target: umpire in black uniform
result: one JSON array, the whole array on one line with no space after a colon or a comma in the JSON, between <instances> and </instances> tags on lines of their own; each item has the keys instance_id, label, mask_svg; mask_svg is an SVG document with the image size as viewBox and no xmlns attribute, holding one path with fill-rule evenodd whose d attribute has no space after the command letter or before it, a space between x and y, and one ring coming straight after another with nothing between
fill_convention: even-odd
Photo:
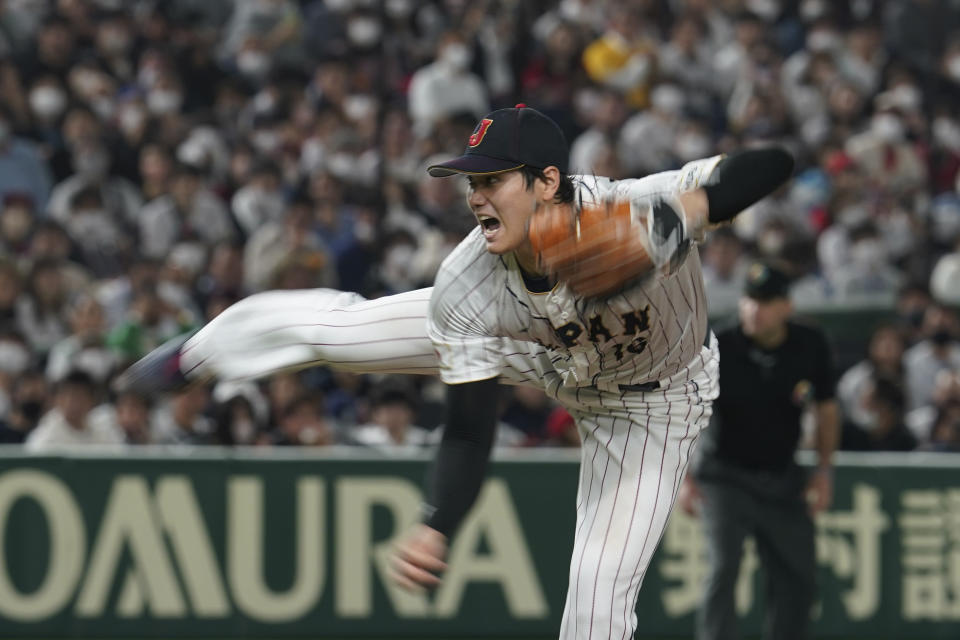
<instances>
[{"instance_id":1,"label":"umpire in black uniform","mask_svg":"<svg viewBox=\"0 0 960 640\"><path fill-rule=\"evenodd\" d=\"M729 640L738 637L734 593L745 537L753 535L766 576L766 613L764 621L764 639L787 640L808 637L810 613L815 596L816 566L812 515L828 507L832 499L832 456L838 441L838 410L834 398L835 381L832 360L825 336L818 330L790 320L792 312L787 275L770 265L756 262L748 270L745 292L739 303L739 325L718 334L720 357L720 396L714 403L712 423L702 434L699 452L680 494L680 504L689 513L701 513L708 546L710 568L697 621L697 640ZM798 466L794 459L801 435L801 415L808 406L815 410L818 465L812 472Z\"/></svg>"}]
</instances>

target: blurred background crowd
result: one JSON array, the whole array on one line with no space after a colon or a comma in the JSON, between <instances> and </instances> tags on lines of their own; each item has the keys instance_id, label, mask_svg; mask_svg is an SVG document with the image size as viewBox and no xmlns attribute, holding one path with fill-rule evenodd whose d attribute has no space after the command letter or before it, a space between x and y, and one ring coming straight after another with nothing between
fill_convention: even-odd
<instances>
[{"instance_id":1,"label":"blurred background crowd","mask_svg":"<svg viewBox=\"0 0 960 640\"><path fill-rule=\"evenodd\" d=\"M24 442L37 449L69 441L178 444L359 445L390 451L417 449L437 439L443 387L433 379L375 378L316 369L253 383L221 383L160 398L115 393L109 384L122 368L174 334L196 329L239 298L268 289L335 287L373 297L430 285L441 261L475 223L465 204L462 181L429 179L423 167L460 152L479 115L523 101L556 119L569 139L572 170L626 179L677 167L690 160L755 144L784 143L799 159L796 180L716 233L701 248L712 316L734 314L749 262L756 257L778 261L793 277L793 299L799 310L831 307L884 309L892 321L875 329L862 360L843 373L838 392L845 415L845 448L960 450L960 97L960 2L956 0L434 0L3 0L0 4L0 442ZM504 396L500 446L577 445L572 419L535 390L517 388Z\"/></svg>"}]
</instances>

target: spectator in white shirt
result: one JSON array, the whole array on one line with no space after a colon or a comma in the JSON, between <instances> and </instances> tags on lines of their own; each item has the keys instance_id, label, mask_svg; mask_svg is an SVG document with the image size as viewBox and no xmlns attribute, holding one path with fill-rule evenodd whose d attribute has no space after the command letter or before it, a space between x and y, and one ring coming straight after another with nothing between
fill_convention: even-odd
<instances>
[{"instance_id":1,"label":"spectator in white shirt","mask_svg":"<svg viewBox=\"0 0 960 640\"><path fill-rule=\"evenodd\" d=\"M923 334L927 337L906 351L904 358L907 394L907 406L909 410L915 409L931 403L933 399L937 376L943 370L960 371L960 348L956 340L958 324L956 314L944 305L934 302L925 311L923 323Z\"/></svg>"},{"instance_id":2,"label":"spectator in white shirt","mask_svg":"<svg viewBox=\"0 0 960 640\"><path fill-rule=\"evenodd\" d=\"M203 184L202 170L180 162L175 168L171 177L169 193L156 198L144 206L138 218L141 251L147 256L157 258L164 257L179 240L201 240L208 244L232 239L237 233L224 202Z\"/></svg>"},{"instance_id":3,"label":"spectator in white shirt","mask_svg":"<svg viewBox=\"0 0 960 640\"><path fill-rule=\"evenodd\" d=\"M738 307L738 302L742 294L748 265L741 240L730 227L720 227L712 233L703 249L703 272L708 305L708 312L711 317L734 313Z\"/></svg>"},{"instance_id":4,"label":"spectator in white shirt","mask_svg":"<svg viewBox=\"0 0 960 640\"><path fill-rule=\"evenodd\" d=\"M573 172L592 173L608 176L607 172L600 174L596 167L600 154L611 145L615 145L621 128L627 116L627 109L622 93L607 88L598 92L595 107L584 114L590 121L590 126L573 141L570 151L570 165Z\"/></svg>"},{"instance_id":5,"label":"spectator in white shirt","mask_svg":"<svg viewBox=\"0 0 960 640\"><path fill-rule=\"evenodd\" d=\"M412 452L420 449L426 445L429 440L430 432L414 424L416 413L416 403L409 387L401 381L387 381L377 390L372 403L371 419L368 424L359 426L352 430L353 440L358 444L382 450L389 453Z\"/></svg>"},{"instance_id":6,"label":"spectator in white shirt","mask_svg":"<svg viewBox=\"0 0 960 640\"><path fill-rule=\"evenodd\" d=\"M673 25L669 41L660 48L658 59L661 76L671 79L683 88L689 101L690 110L705 118L710 115L713 88L716 83L712 67L712 53L705 39L706 26L703 20L695 14L687 14L680 17Z\"/></svg>"},{"instance_id":7,"label":"spectator in white shirt","mask_svg":"<svg viewBox=\"0 0 960 640\"><path fill-rule=\"evenodd\" d=\"M101 425L114 429L121 433L126 444L152 444L151 400L147 397L134 391L127 391L117 395L113 403L105 403L98 406L90 412L89 422Z\"/></svg>"},{"instance_id":8,"label":"spectator in white shirt","mask_svg":"<svg viewBox=\"0 0 960 640\"><path fill-rule=\"evenodd\" d=\"M472 52L461 34L451 31L441 38L438 45L436 61L419 69L411 78L408 100L410 113L418 137L430 133L438 122L460 112L470 112L478 118L489 111L488 95L483 80L470 71Z\"/></svg>"},{"instance_id":9,"label":"spectator in white shirt","mask_svg":"<svg viewBox=\"0 0 960 640\"><path fill-rule=\"evenodd\" d=\"M867 431L871 425L871 413L864 401L871 390L873 381L880 377L902 383L904 373L903 368L903 357L905 349L904 333L895 325L880 325L872 333L868 347L867 357L850 368L840 377L837 386L837 396L845 418L856 426Z\"/></svg>"},{"instance_id":10,"label":"spectator in white shirt","mask_svg":"<svg viewBox=\"0 0 960 640\"><path fill-rule=\"evenodd\" d=\"M282 189L283 184L281 170L277 164L268 160L260 160L252 165L245 184L235 192L231 200L231 209L243 233L250 236L267 223L279 221L283 215L285 204Z\"/></svg>"},{"instance_id":11,"label":"spectator in white shirt","mask_svg":"<svg viewBox=\"0 0 960 640\"><path fill-rule=\"evenodd\" d=\"M836 300L841 303L888 305L894 302L897 292L903 282L903 275L888 262L888 252L875 225L869 221L850 231L850 264L834 276L833 284L836 292Z\"/></svg>"},{"instance_id":12,"label":"spectator in white shirt","mask_svg":"<svg viewBox=\"0 0 960 640\"><path fill-rule=\"evenodd\" d=\"M71 149L73 174L56 185L52 190L47 208L48 215L67 227L76 194L86 189L94 189L99 192L104 215L109 217L115 225L135 221L143 203L142 193L134 183L116 173L112 167L114 160L104 140L99 137L77 139Z\"/></svg>"},{"instance_id":13,"label":"spectator in white shirt","mask_svg":"<svg viewBox=\"0 0 960 640\"><path fill-rule=\"evenodd\" d=\"M621 157L628 175L644 175L673 168L679 164L676 151L676 140L686 99L683 91L674 84L660 84L651 93L651 108L638 113L625 122L621 132Z\"/></svg>"},{"instance_id":14,"label":"spectator in white shirt","mask_svg":"<svg viewBox=\"0 0 960 640\"><path fill-rule=\"evenodd\" d=\"M88 374L78 371L69 374L58 384L53 408L42 417L37 427L31 432L26 441L26 447L33 451L44 451L58 448L100 444L107 445L124 443L124 434L111 423L92 420L90 414L96 402L97 389L93 380Z\"/></svg>"},{"instance_id":15,"label":"spectator in white shirt","mask_svg":"<svg viewBox=\"0 0 960 640\"><path fill-rule=\"evenodd\" d=\"M99 384L104 384L117 367L117 357L106 345L106 331L104 310L101 304L91 295L81 294L70 302L68 312L71 334L54 344L47 358L46 375L49 381L55 383L64 378L69 372L77 370L86 372Z\"/></svg>"},{"instance_id":16,"label":"spectator in white shirt","mask_svg":"<svg viewBox=\"0 0 960 640\"><path fill-rule=\"evenodd\" d=\"M152 416L152 441L159 444L196 445L215 444L215 423L203 413L209 401L209 391L204 385L192 385L174 394L168 405L155 410Z\"/></svg>"}]
</instances>

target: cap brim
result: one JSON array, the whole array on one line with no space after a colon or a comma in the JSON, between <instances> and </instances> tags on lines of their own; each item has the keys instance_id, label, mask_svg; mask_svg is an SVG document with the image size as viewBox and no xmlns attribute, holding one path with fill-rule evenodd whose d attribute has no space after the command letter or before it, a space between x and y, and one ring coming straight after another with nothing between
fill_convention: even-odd
<instances>
[{"instance_id":1,"label":"cap brim","mask_svg":"<svg viewBox=\"0 0 960 640\"><path fill-rule=\"evenodd\" d=\"M428 166L427 172L434 177L445 177L456 174L477 175L495 174L518 169L524 165L513 161L475 154L467 154L441 164Z\"/></svg>"},{"instance_id":2,"label":"cap brim","mask_svg":"<svg viewBox=\"0 0 960 640\"><path fill-rule=\"evenodd\" d=\"M743 296L759 302L766 302L778 299L785 299L789 297L789 292L785 292L777 291L773 292L763 291L745 291Z\"/></svg>"}]
</instances>

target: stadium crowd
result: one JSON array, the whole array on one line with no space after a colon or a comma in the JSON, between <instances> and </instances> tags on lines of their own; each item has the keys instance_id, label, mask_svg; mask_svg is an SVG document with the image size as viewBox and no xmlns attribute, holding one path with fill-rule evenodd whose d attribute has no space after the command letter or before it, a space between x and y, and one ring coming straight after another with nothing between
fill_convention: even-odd
<instances>
[{"instance_id":1,"label":"stadium crowd","mask_svg":"<svg viewBox=\"0 0 960 640\"><path fill-rule=\"evenodd\" d=\"M430 285L439 263L474 224L459 181L429 179L423 167L459 152L478 118L490 110L525 101L558 121L571 143L571 168L621 179L679 167L687 160L772 141L788 146L799 160L795 181L711 236L701 250L713 316L734 313L751 259L774 259L792 274L794 303L802 310L828 306L888 308L895 321L874 330L865 359L844 373L837 389L846 418L844 447L860 449L960 450L960 171L960 3L956 0L470 0L5 0L0 7L0 442L24 442L34 449L81 442L315 445L350 443L396 452L435 441L443 387L433 379L375 378L315 369L262 381L195 386L165 398L112 392L111 381L125 366L171 336L197 328L242 296L272 288L336 287L373 297ZM577 445L572 419L535 390L517 388L503 405L500 445Z\"/></svg>"}]
</instances>

